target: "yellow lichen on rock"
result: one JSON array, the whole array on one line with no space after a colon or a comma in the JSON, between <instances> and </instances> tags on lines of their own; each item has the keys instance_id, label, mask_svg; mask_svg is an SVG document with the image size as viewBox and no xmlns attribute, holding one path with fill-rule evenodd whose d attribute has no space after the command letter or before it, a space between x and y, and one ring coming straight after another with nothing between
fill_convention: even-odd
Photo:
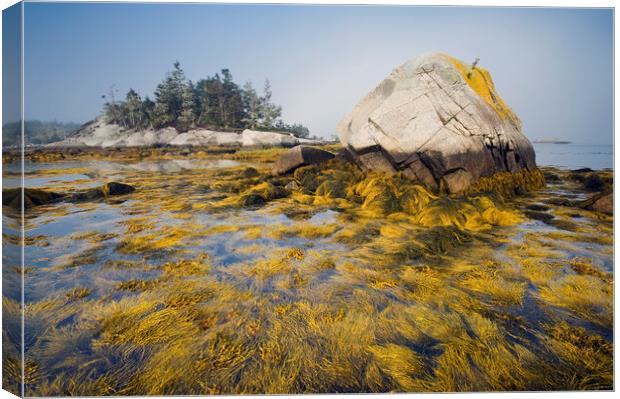
<instances>
[{"instance_id":1,"label":"yellow lichen on rock","mask_svg":"<svg viewBox=\"0 0 620 399\"><path fill-rule=\"evenodd\" d=\"M446 57L455 67L461 75L466 83L503 119L507 119L518 125L520 124L520 120L508 105L502 99L497 92L490 74L487 70L479 67L466 64L456 58L446 55Z\"/></svg>"}]
</instances>

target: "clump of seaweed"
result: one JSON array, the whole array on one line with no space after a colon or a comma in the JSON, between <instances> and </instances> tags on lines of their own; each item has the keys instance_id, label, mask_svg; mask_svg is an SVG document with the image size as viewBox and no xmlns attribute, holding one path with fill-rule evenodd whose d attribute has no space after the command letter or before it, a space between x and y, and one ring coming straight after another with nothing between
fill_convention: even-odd
<instances>
[{"instance_id":1,"label":"clump of seaweed","mask_svg":"<svg viewBox=\"0 0 620 399\"><path fill-rule=\"evenodd\" d=\"M492 193L500 195L506 199L511 198L517 195L521 195L541 188L545 186L545 181L543 172L538 169L532 170L524 170L512 173L497 173L489 177L482 177L469 188L466 192L472 194L483 192Z\"/></svg>"},{"instance_id":2,"label":"clump of seaweed","mask_svg":"<svg viewBox=\"0 0 620 399\"><path fill-rule=\"evenodd\" d=\"M612 295L612 289L611 282L607 282L603 281L599 278L585 275L566 275L561 279L550 282L549 286L540 288L539 297L547 303L551 305L566 309L572 312L575 316L606 328L610 328L613 321L613 308L611 299Z\"/></svg>"},{"instance_id":3,"label":"clump of seaweed","mask_svg":"<svg viewBox=\"0 0 620 399\"><path fill-rule=\"evenodd\" d=\"M613 345L598 335L587 332L584 328L571 326L564 321L556 324L547 326L547 335L543 336L544 341L548 344L549 349L559 360L554 367L552 372L547 373L546 376L541 376L549 384L563 390L608 390L613 388Z\"/></svg>"}]
</instances>

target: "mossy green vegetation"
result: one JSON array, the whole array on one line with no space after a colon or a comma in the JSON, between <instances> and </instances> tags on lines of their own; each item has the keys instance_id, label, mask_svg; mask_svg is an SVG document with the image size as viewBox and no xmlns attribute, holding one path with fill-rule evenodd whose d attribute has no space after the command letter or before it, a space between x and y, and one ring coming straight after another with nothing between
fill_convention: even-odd
<instances>
[{"instance_id":1,"label":"mossy green vegetation","mask_svg":"<svg viewBox=\"0 0 620 399\"><path fill-rule=\"evenodd\" d=\"M121 202L107 201L75 204L57 203L27 213L26 221L34 231L24 239L33 254L27 259L25 320L26 392L27 396L293 393L612 389L613 217L572 206L568 195L581 195L588 190L561 170L549 170L559 178L544 189L543 172L535 171L513 175L502 174L483 179L466 194L446 196L397 175L389 177L363 172L353 165L334 160L319 166L305 166L286 176L272 177L269 165L280 149L237 150L233 153L210 153L205 149L194 149L191 156L242 161L225 168L189 168L172 172L123 169L119 180L138 188ZM17 384L20 336L4 334L4 384ZM77 158L130 163L136 149L113 152L76 153ZM20 301L3 297L4 325L20 326ZM163 161L180 156L172 148L149 149L140 159ZM528 212L544 213L547 219L574 223L578 228L567 230L528 216ZM6 245L19 245L18 237L6 232Z\"/></svg>"}]
</instances>

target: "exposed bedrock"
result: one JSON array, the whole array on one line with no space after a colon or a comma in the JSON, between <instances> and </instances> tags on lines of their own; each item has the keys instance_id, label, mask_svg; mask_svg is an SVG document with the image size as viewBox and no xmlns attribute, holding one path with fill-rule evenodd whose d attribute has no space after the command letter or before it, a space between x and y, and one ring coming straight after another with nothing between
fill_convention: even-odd
<instances>
[{"instance_id":1,"label":"exposed bedrock","mask_svg":"<svg viewBox=\"0 0 620 399\"><path fill-rule=\"evenodd\" d=\"M296 169L301 166L314 165L325 162L335 157L335 155L330 152L317 148L303 145L299 145L290 149L279 158L274 166L272 171L274 175L279 175L288 173Z\"/></svg>"},{"instance_id":2,"label":"exposed bedrock","mask_svg":"<svg viewBox=\"0 0 620 399\"><path fill-rule=\"evenodd\" d=\"M444 54L425 54L407 62L396 69L362 100L337 128L340 140L363 168L393 174L399 171L413 180L421 181L431 188L454 192L462 191L481 178L499 172L511 172L536 169L535 154L530 142L522 132L521 121L503 101L495 90L490 74L484 69L469 65Z\"/></svg>"}]
</instances>

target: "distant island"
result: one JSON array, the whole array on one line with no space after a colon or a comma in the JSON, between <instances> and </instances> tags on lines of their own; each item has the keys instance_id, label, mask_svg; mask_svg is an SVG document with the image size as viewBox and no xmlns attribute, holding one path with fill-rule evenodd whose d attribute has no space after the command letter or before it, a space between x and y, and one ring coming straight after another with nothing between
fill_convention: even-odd
<instances>
[{"instance_id":1,"label":"distant island","mask_svg":"<svg viewBox=\"0 0 620 399\"><path fill-rule=\"evenodd\" d=\"M62 140L71 135L80 128L80 124L71 122L65 123L53 121L26 120L23 127L24 131L24 138L26 146L45 144ZM20 121L6 123L2 126L3 136L3 146L7 147L19 144L19 138L22 133L22 125Z\"/></svg>"},{"instance_id":2,"label":"distant island","mask_svg":"<svg viewBox=\"0 0 620 399\"><path fill-rule=\"evenodd\" d=\"M249 81L242 87L235 83L229 69L222 69L220 74L209 76L194 83L187 80L179 62L174 62L173 68L156 88L153 101L148 96L143 99L135 90L129 89L123 102L115 99L113 90L107 95L101 96L105 100L103 114L106 122L118 125L130 130L141 131L171 127L181 133L198 128L226 131L240 131L246 129L261 131L286 132L300 138L306 138L310 136L308 128L298 123L288 124L281 120L282 107L273 103L271 99L272 95L269 79L265 81L263 95L259 96Z\"/></svg>"},{"instance_id":3,"label":"distant island","mask_svg":"<svg viewBox=\"0 0 620 399\"><path fill-rule=\"evenodd\" d=\"M561 140L554 138L541 138L543 139L539 139L533 140L533 143L538 144L571 144L571 142L569 141Z\"/></svg>"}]
</instances>

